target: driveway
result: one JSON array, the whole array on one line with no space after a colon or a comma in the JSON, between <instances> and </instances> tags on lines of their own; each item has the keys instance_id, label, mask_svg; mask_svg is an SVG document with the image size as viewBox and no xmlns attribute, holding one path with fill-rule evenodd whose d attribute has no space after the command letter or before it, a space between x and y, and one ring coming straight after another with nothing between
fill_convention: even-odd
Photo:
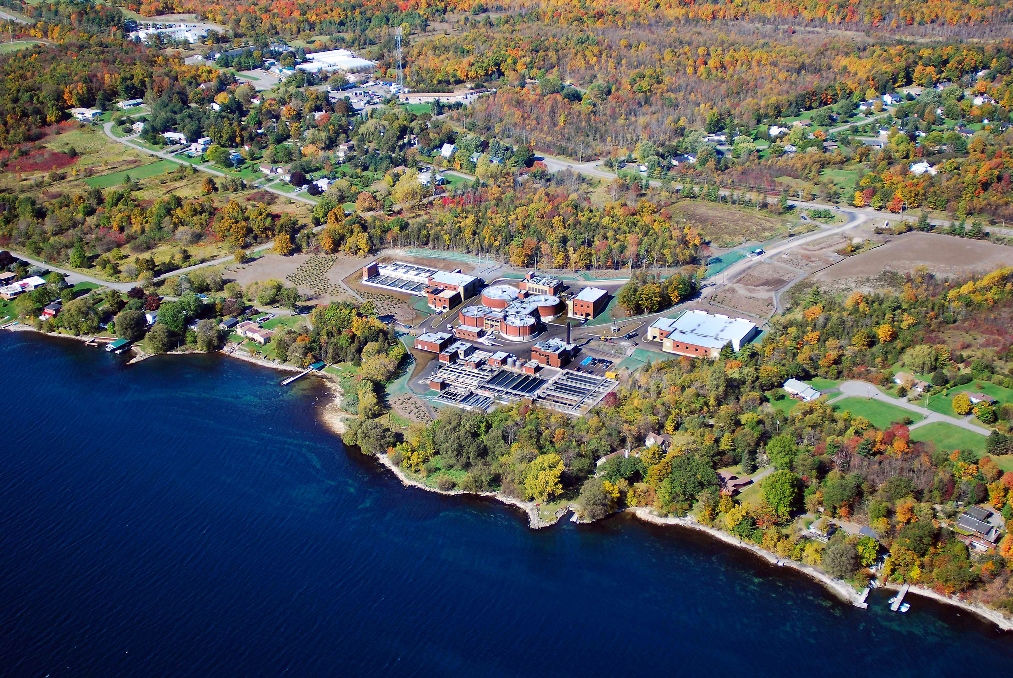
<instances>
[{"instance_id":1,"label":"driveway","mask_svg":"<svg viewBox=\"0 0 1013 678\"><path fill-rule=\"evenodd\" d=\"M947 423L984 436L988 436L990 431L972 423L972 416L960 418L935 412L926 408L883 394L875 385L862 381L853 380L842 383L839 388L842 394L830 402L834 402L850 396L874 399L892 405L918 413L926 418L910 426L910 430L931 423Z\"/></svg>"}]
</instances>

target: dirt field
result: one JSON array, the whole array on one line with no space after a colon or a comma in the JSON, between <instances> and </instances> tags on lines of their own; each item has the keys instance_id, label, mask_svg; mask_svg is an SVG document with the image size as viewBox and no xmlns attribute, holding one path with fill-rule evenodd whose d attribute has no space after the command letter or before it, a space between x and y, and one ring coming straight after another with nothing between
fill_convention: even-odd
<instances>
[{"instance_id":1,"label":"dirt field","mask_svg":"<svg viewBox=\"0 0 1013 678\"><path fill-rule=\"evenodd\" d=\"M868 252L847 258L818 274L815 279L826 282L857 281L873 279L887 269L899 273L912 272L919 266L925 266L938 277L960 276L975 272L988 271L1013 262L1013 248L987 242L936 234L912 232L892 238L889 242Z\"/></svg>"},{"instance_id":2,"label":"dirt field","mask_svg":"<svg viewBox=\"0 0 1013 678\"><path fill-rule=\"evenodd\" d=\"M677 218L680 216L700 231L703 236L719 248L732 247L747 241L763 242L788 231L791 220L785 218L773 217L753 210L694 200L679 201L673 210Z\"/></svg>"},{"instance_id":3,"label":"dirt field","mask_svg":"<svg viewBox=\"0 0 1013 678\"><path fill-rule=\"evenodd\" d=\"M766 319L775 312L774 298L777 291L791 283L802 272L789 267L769 262L765 262L755 266L729 284L726 285L709 298L709 303L715 309L703 309L719 312L744 314L760 319Z\"/></svg>"},{"instance_id":4,"label":"dirt field","mask_svg":"<svg viewBox=\"0 0 1013 678\"><path fill-rule=\"evenodd\" d=\"M303 293L317 303L328 303L332 301L359 301L341 284L342 274L347 274L349 270L359 271L365 260L351 257L298 254L285 257L270 253L250 263L239 266L229 266L228 275L245 287L253 282L274 279L285 281L290 284L296 284Z\"/></svg>"}]
</instances>

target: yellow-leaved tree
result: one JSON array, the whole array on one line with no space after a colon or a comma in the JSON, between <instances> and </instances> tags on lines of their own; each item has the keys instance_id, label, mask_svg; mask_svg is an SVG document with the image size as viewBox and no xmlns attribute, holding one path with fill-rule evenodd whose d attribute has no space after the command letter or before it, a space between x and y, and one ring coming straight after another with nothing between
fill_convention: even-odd
<instances>
[{"instance_id":1,"label":"yellow-leaved tree","mask_svg":"<svg viewBox=\"0 0 1013 678\"><path fill-rule=\"evenodd\" d=\"M965 416L972 411L973 407L969 397L966 393L959 393L954 398L952 402L952 406L955 413L961 416Z\"/></svg>"},{"instance_id":2,"label":"yellow-leaved tree","mask_svg":"<svg viewBox=\"0 0 1013 678\"><path fill-rule=\"evenodd\" d=\"M538 456L527 467L524 477L524 490L526 498L544 502L560 494L562 490L562 486L560 480L564 467L561 457L557 454L552 453Z\"/></svg>"}]
</instances>

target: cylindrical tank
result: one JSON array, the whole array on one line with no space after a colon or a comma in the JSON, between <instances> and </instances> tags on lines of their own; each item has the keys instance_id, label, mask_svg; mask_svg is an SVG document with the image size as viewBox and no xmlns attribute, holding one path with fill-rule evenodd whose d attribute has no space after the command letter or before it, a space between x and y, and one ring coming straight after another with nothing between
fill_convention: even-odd
<instances>
[{"instance_id":1,"label":"cylindrical tank","mask_svg":"<svg viewBox=\"0 0 1013 678\"><path fill-rule=\"evenodd\" d=\"M510 303L518 298L520 293L517 288L509 285L494 285L483 290L481 297L483 304L489 308L498 309L504 309Z\"/></svg>"}]
</instances>

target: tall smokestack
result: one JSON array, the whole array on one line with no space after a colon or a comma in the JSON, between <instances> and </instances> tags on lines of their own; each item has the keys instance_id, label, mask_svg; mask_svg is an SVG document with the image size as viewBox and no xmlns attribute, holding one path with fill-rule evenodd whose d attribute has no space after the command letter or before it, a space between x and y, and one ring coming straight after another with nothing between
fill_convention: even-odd
<instances>
[{"instance_id":1,"label":"tall smokestack","mask_svg":"<svg viewBox=\"0 0 1013 678\"><path fill-rule=\"evenodd\" d=\"M571 325L570 321L567 321L566 328L566 342L567 344L571 343Z\"/></svg>"}]
</instances>

